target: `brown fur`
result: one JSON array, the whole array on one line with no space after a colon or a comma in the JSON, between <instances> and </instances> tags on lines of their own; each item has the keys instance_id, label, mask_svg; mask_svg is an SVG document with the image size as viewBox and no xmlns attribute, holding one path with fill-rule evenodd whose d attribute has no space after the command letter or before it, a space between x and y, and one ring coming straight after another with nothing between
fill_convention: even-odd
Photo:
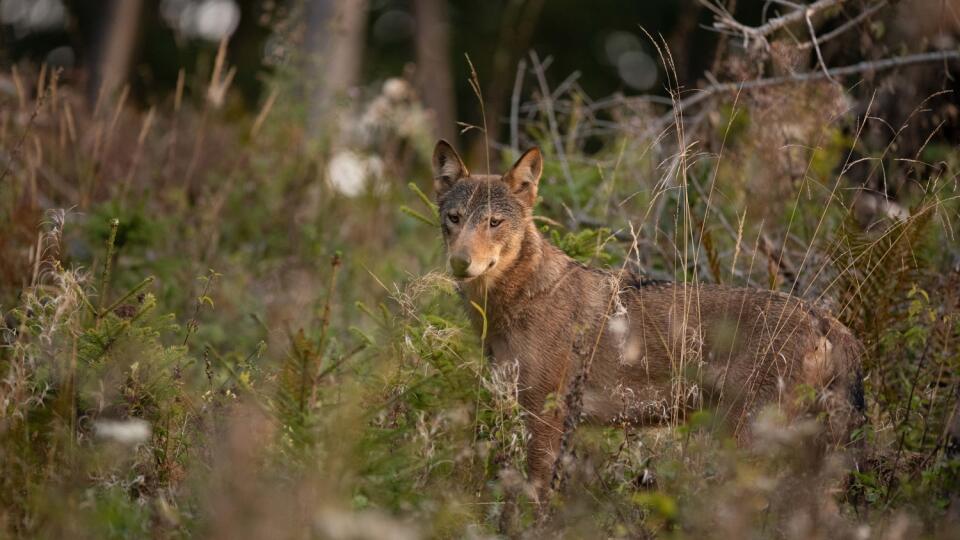
<instances>
[{"instance_id":1,"label":"brown fur","mask_svg":"<svg viewBox=\"0 0 960 540\"><path fill-rule=\"evenodd\" d=\"M848 329L828 314L794 297L778 292L721 286L651 282L628 273L594 269L579 264L542 238L531 219L542 164L539 150L527 151L507 174L500 176L471 176L453 149L441 140L434 153L435 178L445 242L465 300L484 306L489 330L485 345L497 362L518 362L521 405L529 412L528 466L531 479L540 490L547 489L561 440L565 413L562 399L576 373L587 361L590 366L582 397L582 418L596 424L654 425L683 419L685 412L702 407L713 408L741 443L749 439L750 418L764 406L776 405L790 418L816 414L824 419L824 443L842 448L862 416L859 372L861 347ZM560 406L544 409L550 394ZM483 322L475 309L467 308L478 325Z\"/></svg>"}]
</instances>

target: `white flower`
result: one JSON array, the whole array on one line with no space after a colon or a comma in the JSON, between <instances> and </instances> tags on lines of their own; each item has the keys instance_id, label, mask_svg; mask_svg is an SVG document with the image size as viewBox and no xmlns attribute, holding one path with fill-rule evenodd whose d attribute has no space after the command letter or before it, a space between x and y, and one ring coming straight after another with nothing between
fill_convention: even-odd
<instances>
[{"instance_id":1,"label":"white flower","mask_svg":"<svg viewBox=\"0 0 960 540\"><path fill-rule=\"evenodd\" d=\"M349 150L341 150L334 155L327 166L327 176L333 188L338 192L349 197L354 197L362 194L368 185L372 184L376 187L384 171L384 163L378 156L365 157Z\"/></svg>"},{"instance_id":2,"label":"white flower","mask_svg":"<svg viewBox=\"0 0 960 540\"><path fill-rule=\"evenodd\" d=\"M335 154L329 162L327 172L329 180L336 191L350 197L358 196L363 192L366 182L367 171L363 161L358 155L351 151L345 150Z\"/></svg>"},{"instance_id":3,"label":"white flower","mask_svg":"<svg viewBox=\"0 0 960 540\"><path fill-rule=\"evenodd\" d=\"M133 418L122 421L110 420L100 420L95 422L94 427L95 433L98 438L110 440L123 444L130 445L134 445L144 443L150 439L152 432L149 422L141 419Z\"/></svg>"}]
</instances>

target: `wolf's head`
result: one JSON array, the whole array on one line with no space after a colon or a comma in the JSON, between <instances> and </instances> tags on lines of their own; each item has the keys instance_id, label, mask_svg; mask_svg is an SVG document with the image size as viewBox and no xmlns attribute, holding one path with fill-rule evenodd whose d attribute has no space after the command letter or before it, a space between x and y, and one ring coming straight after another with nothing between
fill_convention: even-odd
<instances>
[{"instance_id":1,"label":"wolf's head","mask_svg":"<svg viewBox=\"0 0 960 540\"><path fill-rule=\"evenodd\" d=\"M538 183L543 169L542 155L537 147L525 152L507 173L501 175L471 175L454 149L446 141L440 140L436 145L433 156L434 185L440 214L440 220L451 270L455 277L462 280L471 280L480 276L490 281L516 260L525 234L532 218L532 210L536 200Z\"/></svg>"}]
</instances>

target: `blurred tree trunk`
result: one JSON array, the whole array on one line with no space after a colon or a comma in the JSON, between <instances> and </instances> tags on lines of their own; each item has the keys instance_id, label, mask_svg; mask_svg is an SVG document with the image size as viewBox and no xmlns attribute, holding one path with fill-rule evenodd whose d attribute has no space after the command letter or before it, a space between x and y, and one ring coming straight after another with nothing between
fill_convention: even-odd
<instances>
[{"instance_id":1,"label":"blurred tree trunk","mask_svg":"<svg viewBox=\"0 0 960 540\"><path fill-rule=\"evenodd\" d=\"M454 143L457 135L456 122L455 94L453 80L453 68L450 57L449 21L446 0L415 0L414 4L416 17L416 39L417 77L420 94L426 107L434 112L434 134Z\"/></svg>"},{"instance_id":2,"label":"blurred tree trunk","mask_svg":"<svg viewBox=\"0 0 960 540\"><path fill-rule=\"evenodd\" d=\"M307 95L309 106L308 130L315 136L325 131L330 109L339 100L345 97L349 89L359 84L365 43L368 0L308 0L306 16L307 32L306 44L308 58L307 67L307 79L312 82Z\"/></svg>"},{"instance_id":3,"label":"blurred tree trunk","mask_svg":"<svg viewBox=\"0 0 960 540\"><path fill-rule=\"evenodd\" d=\"M328 32L332 24L335 0L306 0L305 7L305 38L304 42L305 56L303 70L302 97L308 106L307 119L307 129L311 136L318 136L323 113L321 90L324 83L323 64L324 66L325 47L329 41Z\"/></svg>"},{"instance_id":4,"label":"blurred tree trunk","mask_svg":"<svg viewBox=\"0 0 960 540\"><path fill-rule=\"evenodd\" d=\"M544 6L546 0L511 0L504 12L497 47L494 53L490 84L484 88L484 95L488 136L491 141L496 140L500 132L500 119L503 114L515 76L515 69L520 58L527 54L537 22ZM477 139L471 147L470 156L483 156L485 140Z\"/></svg>"},{"instance_id":5,"label":"blurred tree trunk","mask_svg":"<svg viewBox=\"0 0 960 540\"><path fill-rule=\"evenodd\" d=\"M143 4L143 0L113 0L105 11L108 19L100 53L95 61L93 73L90 79L89 96L96 104L103 100L112 98L126 83L130 71L139 30Z\"/></svg>"},{"instance_id":6,"label":"blurred tree trunk","mask_svg":"<svg viewBox=\"0 0 960 540\"><path fill-rule=\"evenodd\" d=\"M690 50L694 35L698 29L701 6L699 2L692 0L684 0L679 4L676 22L667 40L670 55L673 59L677 79L680 85L687 86L692 74L692 59Z\"/></svg>"}]
</instances>

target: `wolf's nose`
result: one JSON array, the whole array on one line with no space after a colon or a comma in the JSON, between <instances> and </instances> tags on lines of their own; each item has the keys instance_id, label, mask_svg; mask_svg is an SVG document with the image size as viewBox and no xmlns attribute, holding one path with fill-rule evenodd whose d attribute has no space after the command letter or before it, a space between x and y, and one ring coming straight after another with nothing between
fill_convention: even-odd
<instances>
[{"instance_id":1,"label":"wolf's nose","mask_svg":"<svg viewBox=\"0 0 960 540\"><path fill-rule=\"evenodd\" d=\"M471 261L469 256L457 255L450 256L450 265L454 275L457 277L466 277Z\"/></svg>"}]
</instances>

